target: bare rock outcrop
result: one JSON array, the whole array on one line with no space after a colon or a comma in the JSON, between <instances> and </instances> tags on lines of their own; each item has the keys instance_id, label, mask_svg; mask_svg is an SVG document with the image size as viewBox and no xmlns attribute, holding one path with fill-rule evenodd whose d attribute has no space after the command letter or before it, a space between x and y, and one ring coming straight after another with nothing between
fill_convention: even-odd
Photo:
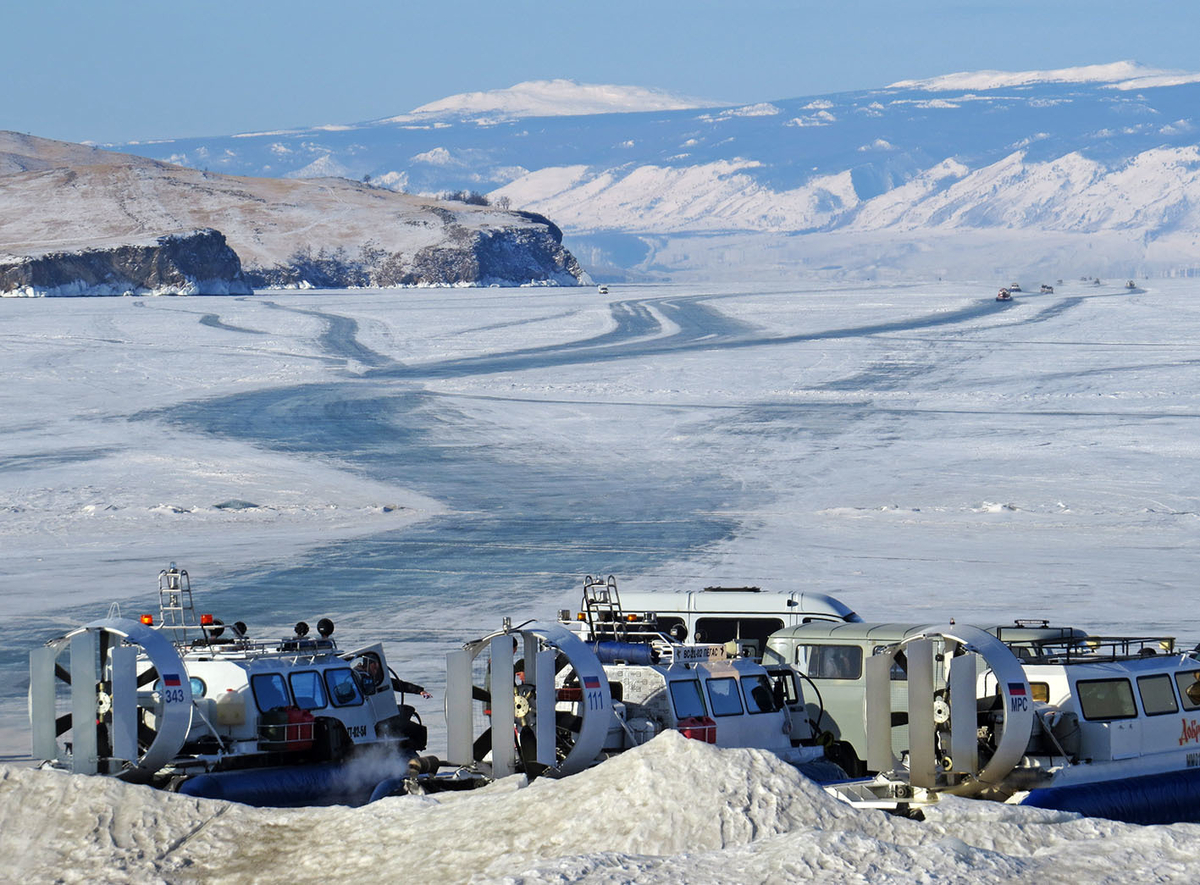
<instances>
[{"instance_id":1,"label":"bare rock outcrop","mask_svg":"<svg viewBox=\"0 0 1200 885\"><path fill-rule=\"evenodd\" d=\"M252 288L243 276L239 259L218 230L205 229L164 235L134 242L109 242L14 255L0 255L0 295L11 297L145 295L211 295L252 294Z\"/></svg>"},{"instance_id":2,"label":"bare rock outcrop","mask_svg":"<svg viewBox=\"0 0 1200 885\"><path fill-rule=\"evenodd\" d=\"M452 211L437 213L444 225L443 234L436 242L410 251L391 251L369 245L353 253L344 248L314 252L310 249L292 255L287 261L268 268L247 267L246 276L255 287L310 287L319 288L424 286L551 285L574 286L591 280L570 252L562 246L562 232L546 218L530 213L513 213L520 225L476 228L463 226Z\"/></svg>"}]
</instances>

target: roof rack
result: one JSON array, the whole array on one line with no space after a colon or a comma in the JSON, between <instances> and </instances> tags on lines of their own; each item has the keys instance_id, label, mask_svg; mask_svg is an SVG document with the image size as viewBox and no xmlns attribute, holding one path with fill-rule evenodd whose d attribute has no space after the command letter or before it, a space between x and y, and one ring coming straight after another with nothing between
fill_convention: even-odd
<instances>
[{"instance_id":1,"label":"roof rack","mask_svg":"<svg viewBox=\"0 0 1200 885\"><path fill-rule=\"evenodd\" d=\"M1007 643L1022 659L1022 663L1076 664L1119 661L1152 657L1160 654L1171 655L1177 654L1175 637L1153 636L1106 637L1089 635L1081 638L1067 639L1037 639ZM1028 651L1026 655L1019 654L1022 649Z\"/></svg>"}]
</instances>

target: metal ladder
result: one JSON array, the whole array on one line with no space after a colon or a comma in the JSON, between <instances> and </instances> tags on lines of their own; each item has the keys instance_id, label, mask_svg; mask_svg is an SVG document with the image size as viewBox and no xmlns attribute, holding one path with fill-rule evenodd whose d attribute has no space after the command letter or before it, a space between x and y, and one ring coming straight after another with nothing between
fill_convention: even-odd
<instances>
[{"instance_id":1,"label":"metal ladder","mask_svg":"<svg viewBox=\"0 0 1200 885\"><path fill-rule=\"evenodd\" d=\"M177 641L187 641L187 631L189 627L199 629L199 625L195 614L189 574L186 570L178 568L173 561L167 569L162 570L159 574L159 612L161 628L173 631Z\"/></svg>"},{"instance_id":2,"label":"metal ladder","mask_svg":"<svg viewBox=\"0 0 1200 885\"><path fill-rule=\"evenodd\" d=\"M583 606L592 639L600 639L596 624L602 624L605 632L611 631L613 639L622 640L627 639L627 625L621 607L615 576L610 575L605 579L589 575L585 577L583 596Z\"/></svg>"}]
</instances>

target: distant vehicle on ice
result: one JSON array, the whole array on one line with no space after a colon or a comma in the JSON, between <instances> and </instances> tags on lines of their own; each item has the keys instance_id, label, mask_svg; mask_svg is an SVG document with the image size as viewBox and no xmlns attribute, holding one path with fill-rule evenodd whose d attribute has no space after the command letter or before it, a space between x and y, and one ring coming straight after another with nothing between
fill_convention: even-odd
<instances>
[{"instance_id":1,"label":"distant vehicle on ice","mask_svg":"<svg viewBox=\"0 0 1200 885\"><path fill-rule=\"evenodd\" d=\"M608 286L604 285L598 285L598 294L608 294L609 290Z\"/></svg>"},{"instance_id":2,"label":"distant vehicle on ice","mask_svg":"<svg viewBox=\"0 0 1200 885\"><path fill-rule=\"evenodd\" d=\"M1134 280L1131 279L1127 281L1126 286L1127 289L1134 289L1137 287Z\"/></svg>"},{"instance_id":3,"label":"distant vehicle on ice","mask_svg":"<svg viewBox=\"0 0 1200 885\"><path fill-rule=\"evenodd\" d=\"M1011 301L1012 297L1010 289L1004 288L1000 288L996 297L996 301Z\"/></svg>"},{"instance_id":4,"label":"distant vehicle on ice","mask_svg":"<svg viewBox=\"0 0 1200 885\"><path fill-rule=\"evenodd\" d=\"M1020 284L1017 282L1013 282L1007 287L1010 292L1018 292L1022 291Z\"/></svg>"},{"instance_id":5,"label":"distant vehicle on ice","mask_svg":"<svg viewBox=\"0 0 1200 885\"><path fill-rule=\"evenodd\" d=\"M1054 287L1050 285L1046 284L1042 284L1039 291L1043 294L1054 294Z\"/></svg>"}]
</instances>

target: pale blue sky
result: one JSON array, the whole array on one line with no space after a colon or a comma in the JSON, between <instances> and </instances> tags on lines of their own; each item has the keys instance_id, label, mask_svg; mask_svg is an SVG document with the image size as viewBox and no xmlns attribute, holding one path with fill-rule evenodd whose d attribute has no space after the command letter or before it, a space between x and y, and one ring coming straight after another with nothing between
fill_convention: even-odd
<instances>
[{"instance_id":1,"label":"pale blue sky","mask_svg":"<svg viewBox=\"0 0 1200 885\"><path fill-rule=\"evenodd\" d=\"M166 0L6 0L0 7L4 54L0 69L0 127L64 140L109 142L355 122L392 115L454 93L506 87L525 80L564 77L582 82L648 86L730 102L759 101L883 86L895 80L980 69L1023 70L1053 68L1131 59L1155 67L1200 71L1200 5L1189 0L990 2L963 0L814 0L608 0L588 3L565 0L449 0L413 2L215 0L182 4Z\"/></svg>"}]
</instances>

